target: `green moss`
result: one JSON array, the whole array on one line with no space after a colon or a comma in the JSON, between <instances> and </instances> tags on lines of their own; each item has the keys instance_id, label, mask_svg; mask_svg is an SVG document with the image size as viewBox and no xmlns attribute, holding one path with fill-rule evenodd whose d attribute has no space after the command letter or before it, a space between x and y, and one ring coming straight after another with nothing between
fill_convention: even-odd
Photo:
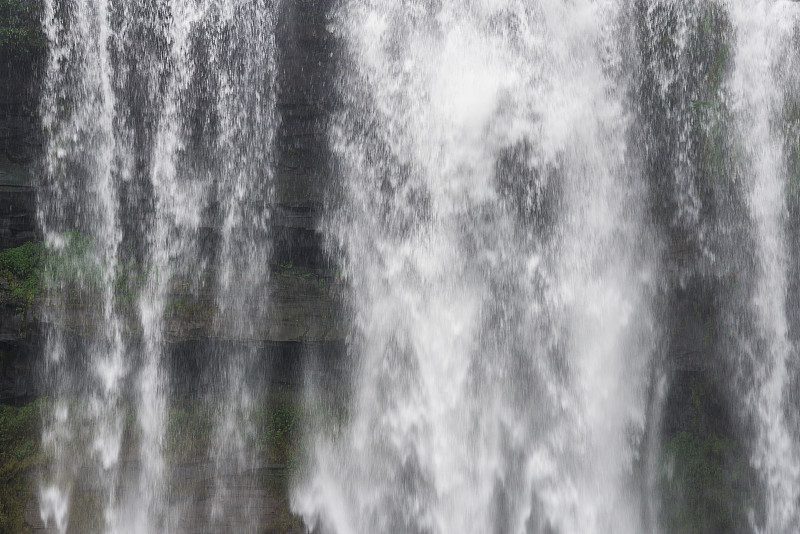
<instances>
[{"instance_id":1,"label":"green moss","mask_svg":"<svg viewBox=\"0 0 800 534\"><path fill-rule=\"evenodd\" d=\"M33 471L42 459L39 446L40 432L40 417L41 401L21 407L0 405L0 532L19 533L29 532L24 523L24 508L31 495L32 486L31 479Z\"/></svg>"},{"instance_id":2,"label":"green moss","mask_svg":"<svg viewBox=\"0 0 800 534\"><path fill-rule=\"evenodd\" d=\"M270 463L284 465L288 467L295 467L298 461L297 450L297 441L300 416L298 405L281 402L257 413L258 426L261 432L261 450Z\"/></svg>"},{"instance_id":3,"label":"green moss","mask_svg":"<svg viewBox=\"0 0 800 534\"><path fill-rule=\"evenodd\" d=\"M176 404L170 411L168 419L167 440L167 450L172 461L186 461L203 457L208 448L213 425L212 415L210 410L195 402L183 401Z\"/></svg>"},{"instance_id":4,"label":"green moss","mask_svg":"<svg viewBox=\"0 0 800 534\"><path fill-rule=\"evenodd\" d=\"M138 302L147 284L158 284L160 279L168 280L162 313L165 320L169 321L168 332L182 335L187 332L214 327L214 317L224 320L214 302L214 291L219 273L211 268L192 273L181 272L177 266L155 267L122 250L113 270L108 268L103 251L92 239L77 232L66 232L52 240L53 244L49 247L42 243L28 243L0 254L0 304L16 306L25 315L58 309L67 326L80 330L91 327L94 317L99 317L106 300L104 291L109 287L113 292L113 306L131 333L136 333L140 327ZM273 262L270 266L269 285L253 289L276 306L279 313L273 314L264 326L269 328L269 334L282 339L296 339L310 332L312 336L338 335L340 325L334 319L332 292L337 281L330 276L290 264Z\"/></svg>"},{"instance_id":5,"label":"green moss","mask_svg":"<svg viewBox=\"0 0 800 534\"><path fill-rule=\"evenodd\" d=\"M714 2L710 2L702 6L700 16L694 32L693 53L700 61L699 65L700 83L706 98L714 99L718 96L723 82L729 69L730 61L730 45L731 27L725 8Z\"/></svg>"},{"instance_id":6,"label":"green moss","mask_svg":"<svg viewBox=\"0 0 800 534\"><path fill-rule=\"evenodd\" d=\"M661 466L661 522L665 532L675 534L735 533L748 531L748 511L755 507L748 483L753 479L746 451L725 420L726 416L719 411L722 404L715 386L708 379L698 376L691 380L688 393L691 400L684 428L677 429L668 436L662 451Z\"/></svg>"},{"instance_id":7,"label":"green moss","mask_svg":"<svg viewBox=\"0 0 800 534\"><path fill-rule=\"evenodd\" d=\"M103 271L96 258L96 246L90 238L76 231L62 233L59 239L60 244L50 249L45 249L42 275L46 280L46 287L63 289L65 285L78 284L86 286L96 285L100 283Z\"/></svg>"},{"instance_id":8,"label":"green moss","mask_svg":"<svg viewBox=\"0 0 800 534\"><path fill-rule=\"evenodd\" d=\"M96 248L91 239L77 232L67 232L62 235L60 246L48 249L42 242L29 242L17 247L0 252L0 280L4 281L6 299L17 305L20 310L27 310L39 296L47 292L59 292L66 302L76 301L95 302L93 296L102 287L105 270L97 257ZM135 262L128 262L116 266L112 282L118 307L124 308L133 306L138 290L145 284L146 276Z\"/></svg>"},{"instance_id":9,"label":"green moss","mask_svg":"<svg viewBox=\"0 0 800 534\"><path fill-rule=\"evenodd\" d=\"M7 299L23 310L27 310L45 290L60 291L69 294L88 289L96 289L101 282L102 270L94 258L94 247L89 239L76 232L69 232L62 236L63 245L57 248L49 249L40 242L29 242L17 247L0 251L0 278L5 282ZM124 287L126 273L122 267L116 278L124 281L116 284L120 289Z\"/></svg>"},{"instance_id":10,"label":"green moss","mask_svg":"<svg viewBox=\"0 0 800 534\"><path fill-rule=\"evenodd\" d=\"M18 247L4 250L0 254L0 276L8 286L8 295L13 303L22 308L27 308L40 293L42 288L41 276L42 248L39 243L29 242Z\"/></svg>"},{"instance_id":11,"label":"green moss","mask_svg":"<svg viewBox=\"0 0 800 534\"><path fill-rule=\"evenodd\" d=\"M664 520L669 532L704 533L736 531L735 525L746 525L746 516L731 505L737 501L736 488L729 479L731 474L725 471L724 462L725 455L737 445L734 441L714 435L699 435L688 432L679 432L668 442L665 452L669 475L664 481L668 494L678 498L671 501L665 508ZM681 488L672 487L677 483Z\"/></svg>"},{"instance_id":12,"label":"green moss","mask_svg":"<svg viewBox=\"0 0 800 534\"><path fill-rule=\"evenodd\" d=\"M264 401L262 406L243 416L252 425L256 432L256 452L270 464L291 468L297 464L297 441L300 416L297 404L281 395L274 394ZM215 417L214 408L205 403L189 399L182 399L174 403L168 415L167 448L172 461L196 460L203 457L210 448Z\"/></svg>"},{"instance_id":13,"label":"green moss","mask_svg":"<svg viewBox=\"0 0 800 534\"><path fill-rule=\"evenodd\" d=\"M729 206L741 203L735 185L738 179L737 162L740 152L733 141L736 137L727 129L730 122L726 82L730 77L732 46L735 35L724 3L714 0L707 2L696 2L685 5L635 1L637 39L640 61L636 66L640 71L635 89L642 122L636 135L647 140L633 139L633 144L642 148L654 217L672 232L671 239L679 238L688 242L690 254L697 254L702 246L686 227L695 228L697 221L681 209L683 195L689 191L700 210L700 220L715 221L715 212L724 211Z\"/></svg>"},{"instance_id":14,"label":"green moss","mask_svg":"<svg viewBox=\"0 0 800 534\"><path fill-rule=\"evenodd\" d=\"M730 22L724 8L713 2L703 5L693 32L690 49L696 68L693 93L697 99L693 103L691 113L693 148L696 171L706 192L707 198L725 196L728 185L736 176L734 161L735 152L726 126L731 122L730 114L725 103L725 91L723 85L730 71L730 53L732 30Z\"/></svg>"},{"instance_id":15,"label":"green moss","mask_svg":"<svg viewBox=\"0 0 800 534\"><path fill-rule=\"evenodd\" d=\"M41 21L41 14L42 6L39 0L0 0L0 51L4 57L18 59L41 51L46 47L47 41L42 29Z\"/></svg>"},{"instance_id":16,"label":"green moss","mask_svg":"<svg viewBox=\"0 0 800 534\"><path fill-rule=\"evenodd\" d=\"M41 261L41 249L39 245L33 242L29 242L17 247L0 252L0 269L4 269L13 275L19 278L28 278L37 275Z\"/></svg>"}]
</instances>

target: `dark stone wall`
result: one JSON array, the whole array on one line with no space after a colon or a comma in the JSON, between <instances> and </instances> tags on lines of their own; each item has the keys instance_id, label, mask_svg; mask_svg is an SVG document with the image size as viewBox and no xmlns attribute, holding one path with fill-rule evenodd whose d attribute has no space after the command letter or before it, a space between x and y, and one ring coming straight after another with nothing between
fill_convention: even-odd
<instances>
[{"instance_id":1,"label":"dark stone wall","mask_svg":"<svg viewBox=\"0 0 800 534\"><path fill-rule=\"evenodd\" d=\"M343 353L341 328L333 325L330 315L337 305L331 301L336 290L318 291L317 278L307 279L309 271L326 283L331 269L323 251L318 224L328 174L327 119L331 109L330 92L333 39L326 27L326 15L332 4L332 0L296 0L283 3L278 22L278 107L280 123L276 138L275 204L272 212L273 234L273 263L290 266L291 274L276 274L272 290L275 310L271 315L275 324L266 329L269 338L260 342L256 350L263 355L263 370L273 384L295 386L301 383L302 361L309 357L330 361L335 368ZM44 140L37 114L44 55L42 50L33 50L26 54L4 57L0 50L0 64L5 72L0 78L0 251L37 238L35 181L40 169ZM43 329L31 311L26 312L0 299L0 403L19 403L45 393L34 372L41 364ZM236 342L219 339L214 333L192 331L173 336L168 346L169 362L176 390L183 392L192 387L204 366L203 360L211 350L223 350L222 345Z\"/></svg>"},{"instance_id":2,"label":"dark stone wall","mask_svg":"<svg viewBox=\"0 0 800 534\"><path fill-rule=\"evenodd\" d=\"M39 23L41 5L39 0L8 0L0 4L0 184L28 185L32 175L31 168L40 157L44 143L38 115L42 75L45 58L44 40Z\"/></svg>"},{"instance_id":3,"label":"dark stone wall","mask_svg":"<svg viewBox=\"0 0 800 534\"><path fill-rule=\"evenodd\" d=\"M44 139L38 113L45 53L41 32L38 26L39 0L29 0L25 2L3 2L0 11L0 250L16 246L35 238L35 190L30 187L42 154ZM9 32L13 24L15 32Z\"/></svg>"},{"instance_id":4,"label":"dark stone wall","mask_svg":"<svg viewBox=\"0 0 800 534\"><path fill-rule=\"evenodd\" d=\"M278 341L242 342L234 340L205 338L176 341L166 344L166 358L165 365L169 379L168 386L175 396L192 396L204 380L213 381L218 377L215 369L209 367L209 363L216 362L215 354L247 350L254 350L259 356L260 366L254 371L259 374L258 381L276 387L300 390L310 366L326 377L326 382L333 384L344 380L347 371L344 342L340 340L318 341ZM38 372L44 368L44 338L41 325L32 320L27 320L13 309L7 307L0 310L0 404L20 405L48 394L48 387L41 379ZM66 341L70 351L80 351L86 340L77 334ZM89 373L89 369L75 373Z\"/></svg>"},{"instance_id":5,"label":"dark stone wall","mask_svg":"<svg viewBox=\"0 0 800 534\"><path fill-rule=\"evenodd\" d=\"M299 0L284 3L278 22L278 107L280 124L276 139L275 205L273 211L274 261L315 269L324 269L327 265L317 230L318 214L325 193L328 170L326 130L331 101L333 39L326 27L326 13L330 10L331 0ZM0 57L4 73L0 78L0 249L16 246L35 237L35 190L36 176L40 170L44 138L38 116L38 111L44 54L37 49L26 56Z\"/></svg>"},{"instance_id":6,"label":"dark stone wall","mask_svg":"<svg viewBox=\"0 0 800 534\"><path fill-rule=\"evenodd\" d=\"M16 247L28 241L35 240L37 236L36 231L36 192L34 188L29 186L0 185L0 250Z\"/></svg>"},{"instance_id":7,"label":"dark stone wall","mask_svg":"<svg viewBox=\"0 0 800 534\"><path fill-rule=\"evenodd\" d=\"M276 206L274 212L274 258L281 263L290 262L300 266L321 269L327 266L317 228L319 221L318 215L325 195L329 176L327 132L327 120L332 108L332 97L334 40L327 28L327 17L333 4L332 0L298 0L284 3L278 23L277 39L278 47L278 109L281 121L277 134L276 189Z\"/></svg>"}]
</instances>

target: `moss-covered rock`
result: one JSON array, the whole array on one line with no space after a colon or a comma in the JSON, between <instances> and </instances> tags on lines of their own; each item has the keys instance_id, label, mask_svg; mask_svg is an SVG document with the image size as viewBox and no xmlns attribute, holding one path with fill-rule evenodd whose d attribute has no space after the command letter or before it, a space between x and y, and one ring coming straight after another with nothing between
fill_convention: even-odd
<instances>
[{"instance_id":1,"label":"moss-covered rock","mask_svg":"<svg viewBox=\"0 0 800 534\"><path fill-rule=\"evenodd\" d=\"M29 242L18 247L0 251L0 304L10 304L16 306L20 309L28 309L40 294L42 289L41 267L42 263L42 248L39 243Z\"/></svg>"},{"instance_id":2,"label":"moss-covered rock","mask_svg":"<svg viewBox=\"0 0 800 534\"><path fill-rule=\"evenodd\" d=\"M276 390L264 397L258 407L244 415L255 432L252 451L255 456L254 469L236 475L242 484L256 484L262 510L262 532L302 532L301 519L291 513L288 494L289 482L297 467L299 454L301 408L295 393ZM30 533L30 525L26 525L25 507L36 510L36 470L47 465L46 453L41 449L41 422L45 398L20 407L0 405L0 532L19 534ZM213 486L208 483L214 476L212 444L215 420L219 403L194 397L175 398L168 409L165 448L165 458L172 486L167 489L170 499L179 501L190 495L196 499L186 503L191 508L197 506L200 513L204 500L212 497ZM99 532L102 521L102 497L90 479L77 482L72 491L69 532ZM120 465L125 466L139 461L137 448L131 445L139 424L131 411L124 420L124 434L129 445L121 450ZM77 417L83 408L75 406Z\"/></svg>"},{"instance_id":3,"label":"moss-covered rock","mask_svg":"<svg viewBox=\"0 0 800 534\"><path fill-rule=\"evenodd\" d=\"M725 401L720 385L708 374L702 372L678 373L668 400L672 405L665 421L664 437L661 458L660 490L661 494L660 521L665 532L672 534L711 534L722 533L733 534L750 532L750 518L755 516L758 510L757 491L751 484L756 479L749 462L749 456Z\"/></svg>"},{"instance_id":4,"label":"moss-covered rock","mask_svg":"<svg viewBox=\"0 0 800 534\"><path fill-rule=\"evenodd\" d=\"M68 322L65 326L76 333L89 332L103 299L98 298L103 285L106 267L102 265L93 242L83 235L73 232L60 237L58 246L47 248L40 242L30 242L18 247L0 252L0 304L13 306L24 315L60 308L62 313L44 313L50 317L60 317ZM260 339L274 341L328 341L344 339L344 324L336 299L341 281L336 275L295 267L289 263L273 263L265 275L269 278L263 298L267 302L269 311L264 323L258 330ZM201 274L202 283L197 284L178 276L172 277L163 311L168 342L208 337L230 339L233 334L225 330L226 320L218 315L213 291L216 273L209 270ZM113 274L114 304L132 333L137 332L137 309L139 295L150 279L158 274L147 271L135 261L117 263Z\"/></svg>"},{"instance_id":5,"label":"moss-covered rock","mask_svg":"<svg viewBox=\"0 0 800 534\"><path fill-rule=\"evenodd\" d=\"M0 405L0 532L19 534L29 532L24 523L24 513L25 507L32 494L34 469L43 461L40 449L40 410L42 400L20 407Z\"/></svg>"},{"instance_id":6,"label":"moss-covered rock","mask_svg":"<svg viewBox=\"0 0 800 534\"><path fill-rule=\"evenodd\" d=\"M38 0L0 0L0 57L9 58L24 58L33 54L40 54L46 47L47 41L42 29L41 21L42 9L42 2Z\"/></svg>"}]
</instances>

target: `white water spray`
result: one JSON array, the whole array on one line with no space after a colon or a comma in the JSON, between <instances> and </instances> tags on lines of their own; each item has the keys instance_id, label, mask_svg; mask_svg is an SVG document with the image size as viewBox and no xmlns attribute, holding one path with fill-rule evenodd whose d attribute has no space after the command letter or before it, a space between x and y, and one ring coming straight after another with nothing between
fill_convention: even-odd
<instances>
[{"instance_id":1,"label":"white water spray","mask_svg":"<svg viewBox=\"0 0 800 534\"><path fill-rule=\"evenodd\" d=\"M256 2L182 1L117 3L104 0L76 2L47 1L44 24L52 44L42 108L48 135L48 175L42 187L40 220L56 259L53 269L64 269L59 262L75 264L78 307L69 286L53 291L48 309L48 376L55 398L45 425L44 442L53 464L45 470L39 498L43 520L61 534L79 529L117 534L189 531L199 523L214 529L254 533L259 525L258 504L241 492L229 496L231 475L241 484L256 485L255 429L246 427L265 387L253 373L255 349L243 349L240 355L217 349L208 373L223 372L208 398L218 409L207 458L212 479L207 517L198 518L192 495L170 495L176 484L166 449L170 400L167 354L169 302L177 285L183 292L207 293L216 310L209 332L244 344L257 339L265 318L269 257L268 217L272 194L270 161L275 127L275 7ZM207 228L218 228L218 237L209 244ZM75 260L70 251L79 248L90 252Z\"/></svg>"},{"instance_id":2,"label":"white water spray","mask_svg":"<svg viewBox=\"0 0 800 534\"><path fill-rule=\"evenodd\" d=\"M735 110L748 164L746 174L750 211L758 245L758 277L752 304L758 321L757 328L763 341L750 348L747 355L754 371L749 390L743 392L744 407L754 419L756 436L752 462L762 477L765 488L765 523L763 533L793 533L800 524L798 505L800 498L800 457L789 424L787 399L790 378L788 368L796 350L789 340L786 310L787 276L785 176L782 143L774 126L782 97L780 72L784 67L783 52L800 17L800 9L792 2L732 2L731 14L736 33L735 67L731 83Z\"/></svg>"},{"instance_id":3,"label":"white water spray","mask_svg":"<svg viewBox=\"0 0 800 534\"><path fill-rule=\"evenodd\" d=\"M653 349L646 292L650 276L649 255L631 252L641 245L641 191L628 179L624 159L625 116L617 90L618 56L613 37L617 15L614 3L506 2L442 5L418 2L400 8L389 2L352 2L334 20L350 61L340 90L344 108L331 129L331 139L341 170L342 205L333 209L323 228L342 261L349 284L354 326L350 342L354 396L344 425L332 434L320 427L311 432L312 466L294 492L293 507L322 532L641 532L641 498L635 487L633 467L643 430L648 361Z\"/></svg>"}]
</instances>

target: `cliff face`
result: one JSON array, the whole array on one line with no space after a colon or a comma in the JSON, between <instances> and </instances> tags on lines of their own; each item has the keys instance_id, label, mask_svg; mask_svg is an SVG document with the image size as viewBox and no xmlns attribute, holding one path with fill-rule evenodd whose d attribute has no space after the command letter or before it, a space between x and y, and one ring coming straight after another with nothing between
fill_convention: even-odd
<instances>
[{"instance_id":1,"label":"cliff face","mask_svg":"<svg viewBox=\"0 0 800 534\"><path fill-rule=\"evenodd\" d=\"M237 339L212 324L213 295L202 291L185 292L178 282L171 290L165 314L167 347L165 367L170 378L170 435L181 442L171 444L173 479L197 499L186 514L199 519L191 528L205 532L201 519L211 495L201 489L215 476L213 465L199 461L210 437L209 422L212 418L193 397L198 383L209 380L207 364L215 354L231 352L247 345L256 347L264 361L262 383L271 383L268 404L256 414L263 437L263 456L254 473L238 473L243 487L255 477L261 482L258 488L243 489L242 499L256 499L262 507L257 513L263 529L269 532L300 531L299 521L288 512L287 486L291 464L296 463L297 397L308 362L315 361L333 384L343 381L344 327L339 300L341 281L323 252L318 226L328 173L326 122L332 103L330 97L332 38L325 27L330 0L302 0L285 2L278 18L278 108L280 124L275 143L275 203L271 208L273 245L268 292L269 318L257 339ZM0 440L0 469L6 482L0 483L0 530L12 532L49 532L41 522L29 477L37 462L39 436L37 399L49 393L41 378L43 347L51 326L44 319L50 304L41 274L44 258L37 257L39 273L30 277L16 266L18 261L27 262L30 254L45 255L41 246L28 249L26 243L37 241L36 186L43 159L44 137L38 117L44 54L38 20L39 2L0 3L0 200L0 249L8 256L0 259L0 409L0 427L8 431ZM81 351L92 313L85 300L69 310L66 328L69 350ZM81 529L82 520L92 522L92 487L76 488L72 528ZM123 463L135 471L137 457L123 452ZM23 28L27 39L5 38ZM236 517L231 517L227 528L237 530Z\"/></svg>"},{"instance_id":2,"label":"cliff face","mask_svg":"<svg viewBox=\"0 0 800 534\"><path fill-rule=\"evenodd\" d=\"M0 5L0 68L4 74L0 78L0 250L17 246L35 238L35 192L30 186L36 167L41 155L44 141L38 119L41 74L45 54L44 41L38 19L40 6L37 1L7 1Z\"/></svg>"},{"instance_id":3,"label":"cliff face","mask_svg":"<svg viewBox=\"0 0 800 534\"><path fill-rule=\"evenodd\" d=\"M41 71L45 54L44 39L39 22L41 4L36 0L23 1L9 0L0 4L0 66L3 70L3 75L0 79L0 184L26 185L30 182L34 165L41 153L43 139L37 118L37 111L39 103ZM0 241L1 247L11 246L6 242ZM4 212L0 217L7 217Z\"/></svg>"},{"instance_id":4,"label":"cliff face","mask_svg":"<svg viewBox=\"0 0 800 534\"><path fill-rule=\"evenodd\" d=\"M44 57L43 40L38 20L40 7L37 2L10 2L0 4L0 142L0 251L20 246L36 238L36 191L31 185L43 149L43 137L38 119L41 73ZM30 316L26 317L20 306L11 299L9 282L0 273L0 403L17 402L34 397L37 393L35 375L39 352L39 338Z\"/></svg>"},{"instance_id":5,"label":"cliff face","mask_svg":"<svg viewBox=\"0 0 800 534\"><path fill-rule=\"evenodd\" d=\"M333 40L325 25L331 0L286 2L278 19L278 108L280 119L276 140L275 204L271 211L273 246L269 289L270 319L257 343L267 360L274 361L273 379L281 383L298 382L299 358L305 346L336 360L340 354L344 332L337 296L341 285L323 252L318 226L328 170L326 121L332 105L331 94ZM16 42L1 53L9 76L3 78L0 99L0 250L12 248L36 239L36 178L40 170L44 140L37 114L44 55L43 47ZM24 305L7 295L14 280L0 280L0 339L4 356L0 362L0 402L16 402L42 394L34 376L40 351L42 326L38 318L46 314L46 290ZM175 287L168 305L166 334L176 365L186 372L199 367L204 350L198 350L205 340L214 338L217 343L237 343L223 331L213 330L210 319L211 295L200 292L189 295ZM70 311L70 328L78 337L91 311L77 307ZM5 23L29 26L36 23L36 4L21 14L15 12Z\"/></svg>"},{"instance_id":6,"label":"cliff face","mask_svg":"<svg viewBox=\"0 0 800 534\"><path fill-rule=\"evenodd\" d=\"M0 250L17 247L29 241L36 239L36 195L35 188L27 185L16 185L6 184L0 186ZM28 167L20 167L25 170L14 176L24 176L29 172Z\"/></svg>"},{"instance_id":7,"label":"cliff face","mask_svg":"<svg viewBox=\"0 0 800 534\"><path fill-rule=\"evenodd\" d=\"M280 15L277 36L279 69L278 78L278 106L280 125L277 137L276 197L273 258L279 263L317 269L325 268L326 263L321 248L320 236L317 231L318 215L326 193L328 169L327 132L327 118L333 106L332 96L334 41L326 26L326 18L333 0L298 0L286 4Z\"/></svg>"}]
</instances>

